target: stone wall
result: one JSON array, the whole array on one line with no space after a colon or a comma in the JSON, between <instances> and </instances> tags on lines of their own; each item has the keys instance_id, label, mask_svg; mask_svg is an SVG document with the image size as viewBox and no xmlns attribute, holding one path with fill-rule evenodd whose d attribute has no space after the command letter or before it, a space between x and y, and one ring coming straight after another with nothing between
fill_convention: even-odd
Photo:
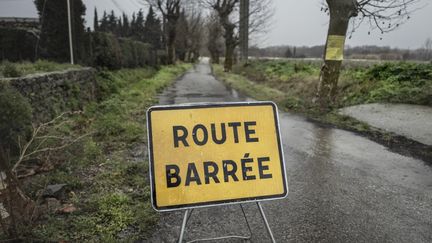
<instances>
[{"instance_id":1,"label":"stone wall","mask_svg":"<svg viewBox=\"0 0 432 243\"><path fill-rule=\"evenodd\" d=\"M79 69L70 69L63 71L53 72L40 74L36 74L24 77L2 79L1 81L8 84L12 87L20 92L23 96L27 98L33 110L33 117L35 121L47 121L54 117L55 115L68 110L81 110L84 104L95 99L96 75L95 69L91 68L81 68Z\"/></svg>"}]
</instances>

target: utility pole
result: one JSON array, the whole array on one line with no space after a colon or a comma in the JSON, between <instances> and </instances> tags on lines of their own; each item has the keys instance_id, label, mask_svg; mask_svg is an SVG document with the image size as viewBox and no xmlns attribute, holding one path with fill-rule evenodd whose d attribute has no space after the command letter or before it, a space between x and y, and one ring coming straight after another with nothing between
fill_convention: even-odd
<instances>
[{"instance_id":1,"label":"utility pole","mask_svg":"<svg viewBox=\"0 0 432 243\"><path fill-rule=\"evenodd\" d=\"M240 31L239 35L240 39L240 58L241 62L246 63L248 62L248 58L249 38L249 0L240 0Z\"/></svg>"},{"instance_id":2,"label":"utility pole","mask_svg":"<svg viewBox=\"0 0 432 243\"><path fill-rule=\"evenodd\" d=\"M71 64L74 64L73 48L72 35L72 28L71 17L71 13L70 0L67 0L67 5L68 19L69 37L70 55L70 60Z\"/></svg>"}]
</instances>

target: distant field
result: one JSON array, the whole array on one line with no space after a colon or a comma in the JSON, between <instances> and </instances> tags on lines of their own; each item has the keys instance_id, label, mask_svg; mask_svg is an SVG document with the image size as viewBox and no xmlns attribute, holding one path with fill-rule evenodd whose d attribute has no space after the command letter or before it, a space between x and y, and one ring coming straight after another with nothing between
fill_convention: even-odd
<instances>
[{"instance_id":1,"label":"distant field","mask_svg":"<svg viewBox=\"0 0 432 243\"><path fill-rule=\"evenodd\" d=\"M363 59L345 59L343 62L343 66L369 67L374 65L386 63L398 63L402 61L397 60L385 60ZM320 58L294 58L272 57L251 57L252 60L258 60L263 61L267 60L282 61L304 62L307 62L316 64L321 65L324 59ZM411 60L406 62L424 64L429 64L432 62Z\"/></svg>"},{"instance_id":2,"label":"distant field","mask_svg":"<svg viewBox=\"0 0 432 243\"><path fill-rule=\"evenodd\" d=\"M31 74L58 71L64 70L70 68L75 68L80 67L79 65L63 64L43 60L39 60L33 63L31 62L25 62L15 63L4 61L0 63L0 78L19 77L25 76Z\"/></svg>"}]
</instances>

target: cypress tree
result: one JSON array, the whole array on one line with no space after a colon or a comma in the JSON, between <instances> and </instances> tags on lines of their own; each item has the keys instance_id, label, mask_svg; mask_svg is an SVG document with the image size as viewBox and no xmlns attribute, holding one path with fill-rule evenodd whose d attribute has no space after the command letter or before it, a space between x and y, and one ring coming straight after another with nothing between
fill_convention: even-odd
<instances>
[{"instance_id":1,"label":"cypress tree","mask_svg":"<svg viewBox=\"0 0 432 243\"><path fill-rule=\"evenodd\" d=\"M116 22L115 33L116 36L123 37L123 26L121 18L119 17Z\"/></svg>"},{"instance_id":2,"label":"cypress tree","mask_svg":"<svg viewBox=\"0 0 432 243\"><path fill-rule=\"evenodd\" d=\"M145 37L144 35L144 41L150 44L151 44L154 49L161 49L162 47L162 36L161 23L160 21L153 10L152 6L150 6L148 14L147 14L145 23L144 28Z\"/></svg>"},{"instance_id":3,"label":"cypress tree","mask_svg":"<svg viewBox=\"0 0 432 243\"><path fill-rule=\"evenodd\" d=\"M130 37L134 36L136 27L136 16L135 11L132 15L132 19L130 25L130 31L129 35Z\"/></svg>"},{"instance_id":4,"label":"cypress tree","mask_svg":"<svg viewBox=\"0 0 432 243\"><path fill-rule=\"evenodd\" d=\"M108 17L108 31L112 33L115 33L116 29L117 22L115 14L113 10L111 10L111 12L109 16Z\"/></svg>"},{"instance_id":5,"label":"cypress tree","mask_svg":"<svg viewBox=\"0 0 432 243\"><path fill-rule=\"evenodd\" d=\"M42 57L51 59L56 61L65 62L69 61L69 42L67 5L66 0L58 0L54 1L46 0L34 0L40 19L43 19L43 24L40 36L40 44ZM72 23L72 31L74 55L78 61L84 57L84 40L85 28L84 24L85 6L81 0L74 0L71 5Z\"/></svg>"},{"instance_id":6,"label":"cypress tree","mask_svg":"<svg viewBox=\"0 0 432 243\"><path fill-rule=\"evenodd\" d=\"M143 41L144 33L144 14L142 10L140 9L136 15L136 18L135 16L135 12L132 17L131 32L131 37L135 39L136 40Z\"/></svg>"},{"instance_id":7,"label":"cypress tree","mask_svg":"<svg viewBox=\"0 0 432 243\"><path fill-rule=\"evenodd\" d=\"M94 31L98 31L99 29L99 23L97 11L96 7L95 6L94 13L94 24L93 22Z\"/></svg>"},{"instance_id":8,"label":"cypress tree","mask_svg":"<svg viewBox=\"0 0 432 243\"><path fill-rule=\"evenodd\" d=\"M130 35L130 26L128 18L126 14L124 12L123 14L123 18L122 35L125 37L129 37Z\"/></svg>"},{"instance_id":9,"label":"cypress tree","mask_svg":"<svg viewBox=\"0 0 432 243\"><path fill-rule=\"evenodd\" d=\"M102 18L100 22L99 30L104 32L108 31L108 17L106 11L104 11Z\"/></svg>"}]
</instances>

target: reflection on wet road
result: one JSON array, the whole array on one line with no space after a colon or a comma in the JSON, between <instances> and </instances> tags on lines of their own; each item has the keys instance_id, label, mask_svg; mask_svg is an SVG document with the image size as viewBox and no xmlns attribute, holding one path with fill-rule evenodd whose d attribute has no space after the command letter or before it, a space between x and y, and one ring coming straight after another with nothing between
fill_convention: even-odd
<instances>
[{"instance_id":1,"label":"reflection on wet road","mask_svg":"<svg viewBox=\"0 0 432 243\"><path fill-rule=\"evenodd\" d=\"M432 168L421 161L390 152L385 147L350 132L320 126L307 121L301 117L280 111L280 123L288 176L289 194L287 198L263 203L271 227L278 242L418 242L432 242ZM242 101L251 100L227 88L213 77L209 65L204 60L187 73L160 96L160 104L203 102ZM239 205L196 209L187 227L186 240L228 234L248 234ZM182 217L182 211L162 214L158 227L147 241L154 242L174 242L179 234ZM252 242L268 242L269 240L255 204L246 204L245 209L253 231Z\"/></svg>"}]
</instances>

